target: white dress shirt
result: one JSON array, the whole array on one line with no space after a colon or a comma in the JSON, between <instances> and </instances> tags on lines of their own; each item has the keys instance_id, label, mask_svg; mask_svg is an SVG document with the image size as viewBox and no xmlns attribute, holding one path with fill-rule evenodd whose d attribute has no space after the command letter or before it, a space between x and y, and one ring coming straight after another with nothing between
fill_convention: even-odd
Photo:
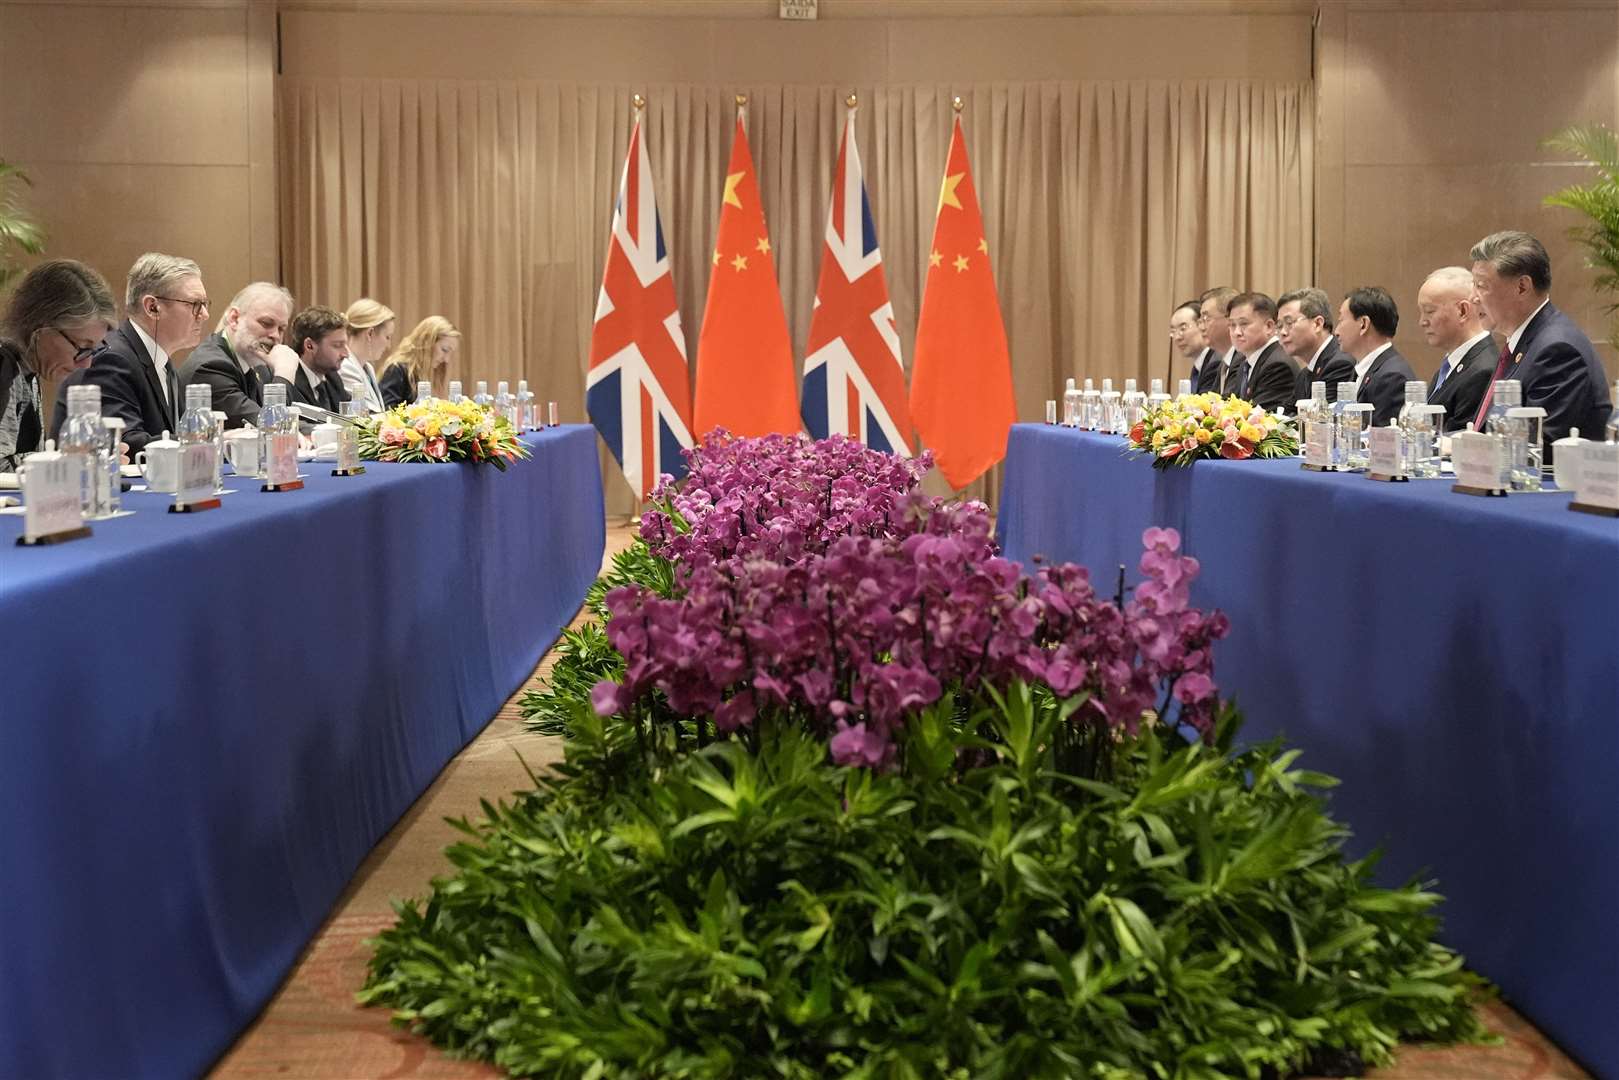
<instances>
[{"instance_id":1,"label":"white dress shirt","mask_svg":"<svg viewBox=\"0 0 1619 1080\"><path fill-rule=\"evenodd\" d=\"M1519 325L1507 339L1507 351L1511 354L1515 354L1520 339L1529 324L1549 302L1549 296Z\"/></svg>"},{"instance_id":2,"label":"white dress shirt","mask_svg":"<svg viewBox=\"0 0 1619 1080\"><path fill-rule=\"evenodd\" d=\"M1309 370L1314 371L1318 360L1324 351L1333 340L1332 335L1327 335L1312 356L1309 362L1305 367Z\"/></svg>"},{"instance_id":3,"label":"white dress shirt","mask_svg":"<svg viewBox=\"0 0 1619 1080\"><path fill-rule=\"evenodd\" d=\"M137 321L130 320L130 324L134 329L153 360L158 376L158 383L162 394L169 407L171 414L178 415L179 407L184 404L170 401L168 373L170 359L168 354Z\"/></svg>"},{"instance_id":4,"label":"white dress shirt","mask_svg":"<svg viewBox=\"0 0 1619 1080\"><path fill-rule=\"evenodd\" d=\"M1377 358L1385 351L1391 347L1392 342L1386 342L1376 348L1364 358L1355 365L1355 380L1354 384L1355 394L1358 398L1359 390L1366 374Z\"/></svg>"}]
</instances>

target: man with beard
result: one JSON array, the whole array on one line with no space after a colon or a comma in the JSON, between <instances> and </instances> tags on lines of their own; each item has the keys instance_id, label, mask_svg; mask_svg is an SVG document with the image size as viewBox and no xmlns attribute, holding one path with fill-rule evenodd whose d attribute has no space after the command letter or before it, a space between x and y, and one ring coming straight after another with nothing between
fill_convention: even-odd
<instances>
[{"instance_id":1,"label":"man with beard","mask_svg":"<svg viewBox=\"0 0 1619 1080\"><path fill-rule=\"evenodd\" d=\"M269 377L268 362L271 349L283 340L292 313L294 300L288 290L272 282L255 282L242 289L229 305L215 333L196 347L180 370L182 384L207 384L213 389L213 410L225 413L227 428L236 428L256 422L262 403L262 384Z\"/></svg>"}]
</instances>

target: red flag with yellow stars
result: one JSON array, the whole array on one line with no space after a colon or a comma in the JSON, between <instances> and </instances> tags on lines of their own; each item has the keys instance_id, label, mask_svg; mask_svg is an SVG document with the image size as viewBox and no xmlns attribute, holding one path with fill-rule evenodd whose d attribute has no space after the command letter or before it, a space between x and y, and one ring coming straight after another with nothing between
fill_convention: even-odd
<instances>
[{"instance_id":1,"label":"red flag with yellow stars","mask_svg":"<svg viewBox=\"0 0 1619 1080\"><path fill-rule=\"evenodd\" d=\"M795 434L801 429L791 345L749 145L739 114L725 184L704 315L699 336L694 428L699 437L720 426L738 435Z\"/></svg>"},{"instance_id":2,"label":"red flag with yellow stars","mask_svg":"<svg viewBox=\"0 0 1619 1080\"><path fill-rule=\"evenodd\" d=\"M915 344L910 399L912 421L947 481L957 490L966 486L1004 457L1015 410L1008 345L959 115L955 122L941 190Z\"/></svg>"}]
</instances>

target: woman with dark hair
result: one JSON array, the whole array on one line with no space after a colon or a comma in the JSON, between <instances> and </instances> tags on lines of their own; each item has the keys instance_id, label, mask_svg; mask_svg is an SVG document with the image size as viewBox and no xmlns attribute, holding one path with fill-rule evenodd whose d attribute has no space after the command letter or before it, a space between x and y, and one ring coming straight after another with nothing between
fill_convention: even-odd
<instances>
[{"instance_id":1,"label":"woman with dark hair","mask_svg":"<svg viewBox=\"0 0 1619 1080\"><path fill-rule=\"evenodd\" d=\"M93 352L117 320L114 297L106 281L92 268L73 260L48 260L34 267L19 281L0 316L0 471L14 471L21 455L40 449L43 443L44 394L47 386L54 395L71 371L88 367Z\"/></svg>"}]
</instances>

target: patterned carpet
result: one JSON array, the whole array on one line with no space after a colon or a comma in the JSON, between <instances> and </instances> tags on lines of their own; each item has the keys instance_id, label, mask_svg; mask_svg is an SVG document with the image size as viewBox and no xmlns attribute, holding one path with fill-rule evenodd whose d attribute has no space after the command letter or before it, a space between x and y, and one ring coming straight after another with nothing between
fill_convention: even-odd
<instances>
[{"instance_id":1,"label":"patterned carpet","mask_svg":"<svg viewBox=\"0 0 1619 1080\"><path fill-rule=\"evenodd\" d=\"M442 819L477 814L478 800L528 786L520 757L536 768L556 758L555 742L525 731L515 706L520 690L484 731L451 764L365 862L275 999L210 1074L218 1080L261 1080L272 1077L317 1080L464 1080L502 1075L490 1066L450 1059L427 1042L391 1026L386 1010L358 1008L352 996L363 982L368 951L363 943L392 922L391 898L424 893L431 878L449 869L440 852L458 836ZM1496 1048L1404 1048L1395 1067L1369 1074L1375 1080L1587 1080L1587 1076L1508 1006L1493 1002L1484 1008L1487 1024L1505 1040ZM630 543L629 528L609 528L608 555ZM531 683L549 671L548 657L531 677Z\"/></svg>"}]
</instances>

